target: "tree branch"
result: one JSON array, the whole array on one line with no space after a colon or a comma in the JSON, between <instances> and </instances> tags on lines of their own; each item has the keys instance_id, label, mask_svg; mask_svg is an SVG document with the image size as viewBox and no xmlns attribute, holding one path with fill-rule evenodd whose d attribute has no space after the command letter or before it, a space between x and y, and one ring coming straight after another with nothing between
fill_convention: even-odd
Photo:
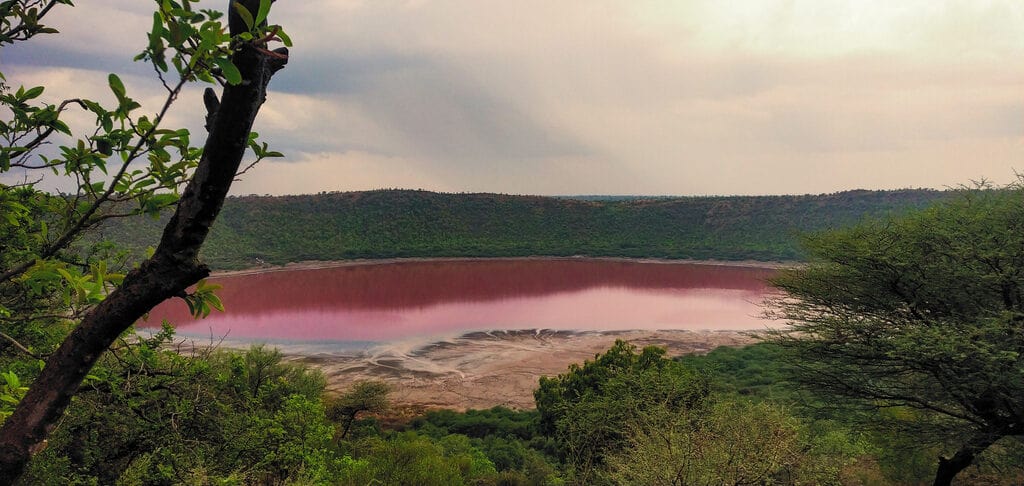
<instances>
[{"instance_id":1,"label":"tree branch","mask_svg":"<svg viewBox=\"0 0 1024 486\"><path fill-rule=\"evenodd\" d=\"M53 243L43 248L33 260L25 261L0 274L0 282L6 281L25 272L38 260L49 258L65 248L84 230L99 222L90 219L111 196L115 191L117 184L124 175L130 165L143 152L142 147L148 142L149 137L159 129L161 122L187 80L187 75L183 74L173 92L168 95L151 128L140 136L139 140L132 149L104 193L93 201L88 209ZM79 181L79 188L83 184Z\"/></svg>"},{"instance_id":2,"label":"tree branch","mask_svg":"<svg viewBox=\"0 0 1024 486\"><path fill-rule=\"evenodd\" d=\"M40 356L34 353L15 339L7 334L0 331L0 337L6 340L23 353L35 359L40 359Z\"/></svg>"},{"instance_id":3,"label":"tree branch","mask_svg":"<svg viewBox=\"0 0 1024 486\"><path fill-rule=\"evenodd\" d=\"M50 358L36 381L0 430L0 483L11 484L20 476L31 456L32 447L45 439L49 431L59 420L75 392L96 361L121 333L161 301L181 293L190 285L209 274L209 269L198 262L198 253L223 203L245 151L251 127L266 96L266 88L273 74L284 66L286 60L264 55L250 45L242 44L231 59L241 73L243 81L239 84L225 86L217 116L213 123L199 164L163 234L154 255L125 277L123 284L88 314Z\"/></svg>"}]
</instances>

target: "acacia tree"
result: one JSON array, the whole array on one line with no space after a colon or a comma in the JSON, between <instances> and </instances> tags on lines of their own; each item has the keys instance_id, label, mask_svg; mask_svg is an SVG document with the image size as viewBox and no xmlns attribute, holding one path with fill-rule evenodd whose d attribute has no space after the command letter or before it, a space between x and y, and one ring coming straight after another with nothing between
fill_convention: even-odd
<instances>
[{"instance_id":1,"label":"acacia tree","mask_svg":"<svg viewBox=\"0 0 1024 486\"><path fill-rule=\"evenodd\" d=\"M790 323L789 327L772 333L773 340L782 346L800 384L831 394L839 403L876 409L893 407L903 412L884 415L895 419L882 425L909 428L923 444L935 446L951 454L939 457L934 484L947 484L991 445L1000 440L1020 440L1024 435L1024 186L1017 184L1001 189L978 188L961 190L952 199L904 217L862 224L849 229L812 235L804 241L811 259L807 266L783 271L772 283L785 294L769 303L769 313Z\"/></svg>"},{"instance_id":2,"label":"acacia tree","mask_svg":"<svg viewBox=\"0 0 1024 486\"><path fill-rule=\"evenodd\" d=\"M337 433L338 439L345 439L352 426L360 413L380 413L386 411L389 405L388 398L391 388L387 383L380 381L360 381L353 384L347 392L336 399L328 406L327 411L328 418L337 423L341 423L341 430Z\"/></svg>"},{"instance_id":3,"label":"acacia tree","mask_svg":"<svg viewBox=\"0 0 1024 486\"><path fill-rule=\"evenodd\" d=\"M117 337L160 301L176 296L185 298L200 312L219 304L205 288L188 295L186 289L210 273L197 254L236 175L247 147L252 149L257 159L277 155L255 140L250 131L272 76L287 63L287 49L268 50L268 41L289 41L279 27L266 23L272 0L230 1L227 27L220 12L194 9L195 0L158 0L146 49L135 58L150 63L167 94L158 110L142 115L143 107L130 97L120 78L112 73L107 80L116 103L109 108L95 101L75 97L56 103L39 102L45 88L0 86L0 102L9 116L0 123L0 174L18 170L25 174L21 183L0 184L0 236L4 236L0 260L0 284L3 288L0 316L5 329L28 329L44 324L72 322L74 329L46 359L46 364L0 430L0 483L11 484L22 472L34 450L38 450L92 366ZM176 208L152 256L124 276L108 272L105 264L71 247L82 234L107 219L145 213L153 214L172 206ZM70 0L8 0L0 2L0 46L25 41L36 35L57 32L40 23L51 10L70 6ZM207 140L202 148L191 147L189 131L164 127L165 115L187 84L197 81L224 85L220 98L210 87L205 92ZM70 180L74 188L66 193L48 194L35 188L42 170ZM67 110L81 109L95 116L93 125L79 128L65 121ZM10 347L42 357L8 333L0 333Z\"/></svg>"}]
</instances>

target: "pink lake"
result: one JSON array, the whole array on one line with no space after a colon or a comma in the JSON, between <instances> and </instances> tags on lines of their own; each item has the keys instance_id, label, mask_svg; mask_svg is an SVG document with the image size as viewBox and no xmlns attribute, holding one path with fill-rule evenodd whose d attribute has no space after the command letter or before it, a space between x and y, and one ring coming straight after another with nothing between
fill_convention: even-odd
<instances>
[{"instance_id":1,"label":"pink lake","mask_svg":"<svg viewBox=\"0 0 1024 486\"><path fill-rule=\"evenodd\" d=\"M318 269L286 270L209 278L224 287L218 292L227 310L196 321L190 318L184 301L176 298L159 305L139 327L158 327L162 319L169 319L180 335L274 342L378 342L437 336L447 336L480 330L545 329L593 331L643 329L737 330L764 329L768 322L760 318L759 304L769 291L764 280L775 272L766 268L681 263L656 263L593 259L499 259L495 260L445 260L355 264Z\"/></svg>"}]
</instances>

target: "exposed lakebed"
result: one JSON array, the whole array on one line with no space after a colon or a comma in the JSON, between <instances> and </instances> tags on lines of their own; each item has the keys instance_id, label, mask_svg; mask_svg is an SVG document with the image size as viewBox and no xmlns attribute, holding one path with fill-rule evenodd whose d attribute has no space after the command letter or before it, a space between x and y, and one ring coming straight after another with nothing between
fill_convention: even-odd
<instances>
[{"instance_id":1,"label":"exposed lakebed","mask_svg":"<svg viewBox=\"0 0 1024 486\"><path fill-rule=\"evenodd\" d=\"M770 267L570 258L354 262L234 273L209 279L223 287L218 293L228 311L193 321L180 298L160 305L142 327L157 327L165 317L176 325L179 337L198 346L217 345L240 347L261 341L281 349L289 358L318 368L327 376L329 389L343 391L355 380L378 379L393 384L392 403L413 408L485 408L498 405L520 408L533 407L533 391L540 376L554 375L609 348L619 338L639 346L654 345L666 348L669 355L706 352L720 345L740 346L755 340L741 331L763 329L770 323L760 318L760 302L770 290L764 280L775 272Z\"/></svg>"}]
</instances>

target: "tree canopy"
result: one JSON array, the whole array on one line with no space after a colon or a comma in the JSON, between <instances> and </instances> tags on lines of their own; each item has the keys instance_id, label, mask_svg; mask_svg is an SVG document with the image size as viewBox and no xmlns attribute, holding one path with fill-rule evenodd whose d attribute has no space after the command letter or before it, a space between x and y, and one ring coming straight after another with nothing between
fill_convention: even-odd
<instances>
[{"instance_id":1,"label":"tree canopy","mask_svg":"<svg viewBox=\"0 0 1024 486\"><path fill-rule=\"evenodd\" d=\"M924 444L934 444L948 453L939 458L934 484L946 484L994 442L1024 438L1024 186L1018 184L1000 189L963 189L956 198L904 217L870 222L848 229L812 235L805 239L811 261L805 266L784 271L772 282L785 294L771 302L769 312L791 325L772 334L775 342L782 346L799 382L835 397L839 405L901 411L884 415L892 420L879 423L877 414L871 416L876 425L907 428Z\"/></svg>"},{"instance_id":2,"label":"tree canopy","mask_svg":"<svg viewBox=\"0 0 1024 486\"><path fill-rule=\"evenodd\" d=\"M598 481L607 456L627 446L627 423L634 421L648 412L663 408L674 412L695 407L705 399L708 392L707 383L690 369L666 358L664 349L650 346L637 353L634 346L620 340L606 352L581 365L572 364L567 372L554 378L542 377L534 394L542 431L553 436L558 440L565 455L564 460L574 471L581 483Z\"/></svg>"}]
</instances>

